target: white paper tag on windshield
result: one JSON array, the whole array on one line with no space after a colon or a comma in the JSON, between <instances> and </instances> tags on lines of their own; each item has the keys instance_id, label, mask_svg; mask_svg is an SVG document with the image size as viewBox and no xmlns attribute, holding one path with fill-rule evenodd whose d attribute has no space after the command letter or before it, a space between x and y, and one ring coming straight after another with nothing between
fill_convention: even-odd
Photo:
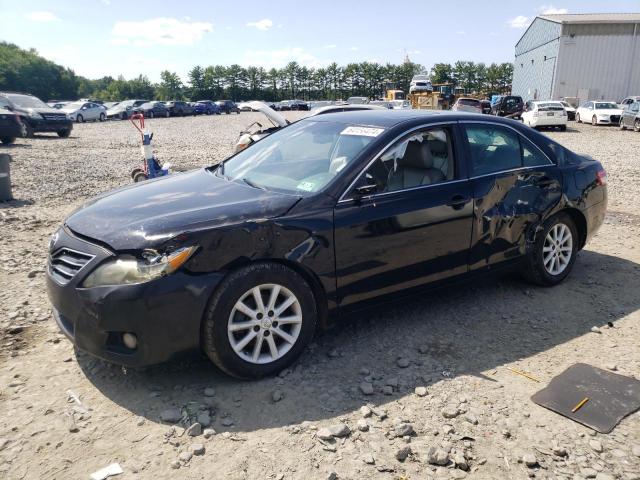
<instances>
[{"instance_id":1,"label":"white paper tag on windshield","mask_svg":"<svg viewBox=\"0 0 640 480\"><path fill-rule=\"evenodd\" d=\"M342 131L340 135L349 135L360 136L375 137L379 136L384 130L383 128L365 127L353 126L349 126Z\"/></svg>"}]
</instances>

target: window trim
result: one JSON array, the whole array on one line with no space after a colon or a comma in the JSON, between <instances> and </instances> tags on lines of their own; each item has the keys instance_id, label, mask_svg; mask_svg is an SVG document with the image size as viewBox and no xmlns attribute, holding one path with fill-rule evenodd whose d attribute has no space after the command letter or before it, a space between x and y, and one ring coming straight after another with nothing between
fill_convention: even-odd
<instances>
[{"instance_id":1,"label":"window trim","mask_svg":"<svg viewBox=\"0 0 640 480\"><path fill-rule=\"evenodd\" d=\"M355 201L352 197L345 198L347 194L351 192L353 188L370 167L399 140L420 130L435 128L445 126L455 127L458 121L448 121L446 122L440 122L424 124L415 127L409 130L403 132L395 137L368 162L354 179L343 192L339 198L337 204ZM463 179L457 179L449 180L435 184L418 186L390 192L384 192L376 193L362 197L362 199L368 199L383 195L395 194L419 189L426 188L464 181L468 181L468 177ZM454 141L455 135L453 133L451 140Z\"/></svg>"},{"instance_id":2,"label":"window trim","mask_svg":"<svg viewBox=\"0 0 640 480\"><path fill-rule=\"evenodd\" d=\"M545 152L532 141L516 129L508 125L500 123L490 122L479 120L463 120L459 122L463 129L466 124L476 124L495 125L507 128L513 131L520 137L522 137L526 140L544 156L549 162L548 164L526 166L522 165L520 167L504 170L498 170L498 171L480 175L473 175L469 176L469 180L498 174L505 173L532 168L538 168L557 165ZM472 161L470 154L468 159ZM470 172L474 171L471 167ZM466 141L468 147L468 138ZM465 138L466 136L466 129L465 131Z\"/></svg>"}]
</instances>

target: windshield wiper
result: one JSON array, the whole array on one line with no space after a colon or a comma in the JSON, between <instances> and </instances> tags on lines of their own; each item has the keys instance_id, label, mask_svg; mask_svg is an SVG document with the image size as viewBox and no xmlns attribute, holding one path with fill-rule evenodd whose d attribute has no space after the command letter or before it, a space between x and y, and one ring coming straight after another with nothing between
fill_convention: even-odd
<instances>
[{"instance_id":1,"label":"windshield wiper","mask_svg":"<svg viewBox=\"0 0 640 480\"><path fill-rule=\"evenodd\" d=\"M246 178L242 178L242 181L246 183L248 185L254 188L265 190L265 188L256 184L250 180Z\"/></svg>"}]
</instances>

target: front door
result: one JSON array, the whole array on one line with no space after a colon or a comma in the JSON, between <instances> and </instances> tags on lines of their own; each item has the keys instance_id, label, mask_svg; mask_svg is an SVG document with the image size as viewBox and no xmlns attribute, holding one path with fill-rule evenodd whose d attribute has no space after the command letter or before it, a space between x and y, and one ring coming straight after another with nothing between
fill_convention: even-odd
<instances>
[{"instance_id":1,"label":"front door","mask_svg":"<svg viewBox=\"0 0 640 480\"><path fill-rule=\"evenodd\" d=\"M527 241L533 238L536 226L540 225L544 213L560 200L562 192L562 177L557 168L545 154L531 142L515 130L501 125L480 122L476 123L464 123L470 165L471 185L474 201L474 215L472 241L469 260L470 270L477 270L518 258L526 253Z\"/></svg>"},{"instance_id":2,"label":"front door","mask_svg":"<svg viewBox=\"0 0 640 480\"><path fill-rule=\"evenodd\" d=\"M346 306L378 296L440 280L467 272L467 256L470 243L472 206L470 183L460 168L461 155L455 141L456 128L453 124L416 130L396 142L383 152L364 172L336 206L334 214L337 288L340 306ZM362 195L356 191L359 187L367 193Z\"/></svg>"}]
</instances>

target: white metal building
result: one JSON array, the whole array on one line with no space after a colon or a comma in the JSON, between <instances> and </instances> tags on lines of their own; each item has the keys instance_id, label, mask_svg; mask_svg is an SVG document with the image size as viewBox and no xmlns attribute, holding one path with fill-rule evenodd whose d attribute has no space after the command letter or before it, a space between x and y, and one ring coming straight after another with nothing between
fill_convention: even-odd
<instances>
[{"instance_id":1,"label":"white metal building","mask_svg":"<svg viewBox=\"0 0 640 480\"><path fill-rule=\"evenodd\" d=\"M565 14L543 15L537 16L516 45L512 89L512 94L522 96L525 101L539 99L557 99L576 96L580 101L593 100L604 100L619 101L628 95L640 95L640 13L619 14Z\"/></svg>"}]
</instances>

